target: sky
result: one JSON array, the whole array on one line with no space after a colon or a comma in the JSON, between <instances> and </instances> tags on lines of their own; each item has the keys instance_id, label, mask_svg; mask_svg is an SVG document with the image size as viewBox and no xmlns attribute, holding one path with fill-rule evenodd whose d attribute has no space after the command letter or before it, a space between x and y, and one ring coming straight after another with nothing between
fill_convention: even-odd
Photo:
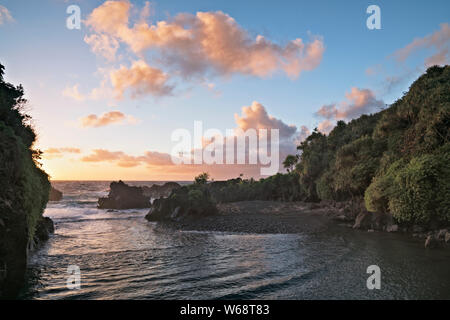
<instances>
[{"instance_id":1,"label":"sky","mask_svg":"<svg viewBox=\"0 0 450 320\"><path fill-rule=\"evenodd\" d=\"M170 156L176 143L171 138L176 129L185 129L194 134L194 121L201 121L204 129L214 128L224 133L230 128L238 136L238 129L278 129L280 133L279 159L296 152L296 145L316 128L327 135L338 120L350 121L364 113L376 112L400 98L414 80L424 72L428 66L448 64L450 40L450 1L268 1L200 0L130 1L0 0L0 63L6 67L6 81L24 86L30 114L39 137L35 147L43 151L42 167L55 180L190 180L201 171L208 171L214 179L232 178L242 173L247 177L259 178L261 164L207 165L174 165ZM372 4L380 8L381 29L369 29L366 22L373 13L365 11ZM79 7L81 20L80 29L68 29L66 20L74 13L66 11L71 4Z\"/></svg>"}]
</instances>

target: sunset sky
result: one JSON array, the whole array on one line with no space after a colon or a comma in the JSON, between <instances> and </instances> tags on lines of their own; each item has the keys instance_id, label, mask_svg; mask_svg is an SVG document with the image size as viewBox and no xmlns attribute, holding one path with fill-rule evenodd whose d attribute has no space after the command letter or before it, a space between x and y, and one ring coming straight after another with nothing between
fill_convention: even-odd
<instances>
[{"instance_id":1,"label":"sunset sky","mask_svg":"<svg viewBox=\"0 0 450 320\"><path fill-rule=\"evenodd\" d=\"M189 180L205 169L216 179L236 177L240 173L257 177L259 172L254 166L176 166L171 163L169 155L175 143L171 141L171 133L179 127L193 131L194 121L202 121L205 129L278 128L282 140L281 157L295 151L295 145L317 126L324 134L329 132L337 120L350 120L363 114L373 112L396 100L427 67L436 64L448 64L450 41L450 1L414 1L232 1L202 0L128 1L0 0L0 61L6 68L6 80L24 86L31 116L38 135L37 148L44 150L43 166L53 180ZM368 6L373 4L381 7L381 30L369 30L366 25ZM81 10L81 30L68 30L66 7L77 4Z\"/></svg>"}]
</instances>

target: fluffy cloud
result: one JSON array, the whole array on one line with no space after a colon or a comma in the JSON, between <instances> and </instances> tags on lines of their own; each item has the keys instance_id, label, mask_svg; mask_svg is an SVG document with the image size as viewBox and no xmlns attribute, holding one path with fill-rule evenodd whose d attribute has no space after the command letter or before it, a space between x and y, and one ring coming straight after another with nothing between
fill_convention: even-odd
<instances>
[{"instance_id":1,"label":"fluffy cloud","mask_svg":"<svg viewBox=\"0 0 450 320\"><path fill-rule=\"evenodd\" d=\"M289 42L284 46L274 43L260 35L253 39L246 30L239 26L233 18L222 12L198 12L194 14L179 14L170 21L161 21L149 26L142 18L130 27L130 14L131 4L127 1L106 1L89 15L86 23L98 36L100 40L104 34L128 45L135 54L141 55L146 50L158 50L161 54L160 60L168 67L184 76L199 75L203 77L208 72L221 75L227 75L235 73L245 74L260 77L266 77L277 71L283 71L290 77L295 78L299 76L301 72L315 69L321 62L324 50L324 43L319 37L313 38L311 42L305 44L302 39L298 38ZM90 41L94 51L101 52L98 48L104 46L96 45L97 41ZM86 39L98 39L91 36Z\"/></svg>"},{"instance_id":2,"label":"fluffy cloud","mask_svg":"<svg viewBox=\"0 0 450 320\"><path fill-rule=\"evenodd\" d=\"M318 124L318 129L321 133L328 134L331 132L334 127L334 123L329 120L325 120Z\"/></svg>"},{"instance_id":3,"label":"fluffy cloud","mask_svg":"<svg viewBox=\"0 0 450 320\"><path fill-rule=\"evenodd\" d=\"M77 148L65 147L61 148L52 148L46 149L43 153L43 158L48 159L52 159L61 158L66 154L80 154L81 150Z\"/></svg>"},{"instance_id":4,"label":"fluffy cloud","mask_svg":"<svg viewBox=\"0 0 450 320\"><path fill-rule=\"evenodd\" d=\"M235 113L235 120L238 127L243 130L254 129L280 129L280 137L292 137L297 130L296 126L290 125L285 124L284 122L269 115L263 105L256 101L254 101L251 106L246 106L242 107L242 117Z\"/></svg>"},{"instance_id":5,"label":"fluffy cloud","mask_svg":"<svg viewBox=\"0 0 450 320\"><path fill-rule=\"evenodd\" d=\"M91 154L80 159L84 162L109 162L124 168L130 168L140 166L146 166L154 172L160 172L166 174L171 173L185 176L190 174L193 177L200 172L207 171L216 179L224 179L237 176L241 173L257 178L261 176L261 164L234 164L230 165L220 164L183 164L177 165L173 162L170 154L152 151L148 151L141 155L129 155L121 151L111 151L103 149L95 149ZM235 114L236 125L235 132L236 136L249 129L278 129L280 134L280 147L279 152L280 168L282 168L281 163L288 154L295 154L297 144L305 139L310 132L307 127L303 126L298 131L295 126L286 124L282 121L268 114L264 106L257 102L253 102L251 106L244 106L242 109L242 116ZM203 138L203 148L206 148L208 144L212 142L211 139ZM248 153L256 151L248 148L245 151L248 159ZM232 151L225 148L224 152Z\"/></svg>"},{"instance_id":6,"label":"fluffy cloud","mask_svg":"<svg viewBox=\"0 0 450 320\"><path fill-rule=\"evenodd\" d=\"M450 26L447 22L440 25L440 29L431 34L426 36L422 38L416 38L410 43L406 46L396 51L393 55L397 61L404 62L410 55L419 50L426 48L430 48L434 49L436 53L432 56L426 59L425 64L428 67L432 65L439 64L439 65L448 63L448 53L450 42Z\"/></svg>"},{"instance_id":7,"label":"fluffy cloud","mask_svg":"<svg viewBox=\"0 0 450 320\"><path fill-rule=\"evenodd\" d=\"M111 61L116 60L116 53L119 48L119 42L115 39L105 34L93 34L89 36L85 36L84 41L91 46L92 51L99 56L103 56L106 60Z\"/></svg>"},{"instance_id":8,"label":"fluffy cloud","mask_svg":"<svg viewBox=\"0 0 450 320\"><path fill-rule=\"evenodd\" d=\"M330 120L350 120L360 116L360 115L373 112L385 106L384 102L382 100L378 100L373 92L369 89L361 89L353 87L350 92L346 93L346 100L345 100L338 104L323 105L315 114L326 120L318 125L318 130L324 133L329 133L334 125Z\"/></svg>"},{"instance_id":9,"label":"fluffy cloud","mask_svg":"<svg viewBox=\"0 0 450 320\"><path fill-rule=\"evenodd\" d=\"M251 106L246 106L242 107L242 117L235 113L235 120L237 125L236 132L241 131L239 130L245 131L249 129L268 129L266 130L275 129L279 129L279 138L280 158L283 158L288 155L296 152L296 146L295 142L299 140L299 135L297 132L297 127L293 125L289 125L278 119L268 114L264 106L255 100Z\"/></svg>"},{"instance_id":10,"label":"fluffy cloud","mask_svg":"<svg viewBox=\"0 0 450 320\"><path fill-rule=\"evenodd\" d=\"M84 95L79 92L79 86L80 85L76 84L75 85L67 87L63 90L62 94L65 98L66 97L73 99L77 101L83 101L87 98Z\"/></svg>"},{"instance_id":11,"label":"fluffy cloud","mask_svg":"<svg viewBox=\"0 0 450 320\"><path fill-rule=\"evenodd\" d=\"M8 22L13 22L14 20L8 9L5 7L0 5L0 25L1 25Z\"/></svg>"},{"instance_id":12,"label":"fluffy cloud","mask_svg":"<svg viewBox=\"0 0 450 320\"><path fill-rule=\"evenodd\" d=\"M130 69L122 65L120 69L115 70L110 73L111 82L114 88L118 98L122 98L125 91L129 89L132 97L136 97L147 94L151 94L155 96L160 96L172 94L173 87L167 83L170 77L161 70L149 66L144 60L134 61Z\"/></svg>"},{"instance_id":13,"label":"fluffy cloud","mask_svg":"<svg viewBox=\"0 0 450 320\"><path fill-rule=\"evenodd\" d=\"M318 115L326 119L343 120L349 120L359 116L365 113L369 113L374 111L378 108L384 107L384 101L376 99L375 94L369 89L361 89L353 87L350 92L346 93L346 100L338 104L323 105L316 113Z\"/></svg>"},{"instance_id":14,"label":"fluffy cloud","mask_svg":"<svg viewBox=\"0 0 450 320\"><path fill-rule=\"evenodd\" d=\"M301 126L300 131L296 133L294 140L295 142L295 146L300 145L300 143L304 141L311 133L311 132L308 127L304 126Z\"/></svg>"},{"instance_id":15,"label":"fluffy cloud","mask_svg":"<svg viewBox=\"0 0 450 320\"><path fill-rule=\"evenodd\" d=\"M130 124L134 124L138 122L138 120L132 116L126 115L119 111L112 111L110 112L104 113L99 116L92 114L82 118L80 120L82 127L100 127L107 126L113 124L123 124L127 123Z\"/></svg>"}]
</instances>

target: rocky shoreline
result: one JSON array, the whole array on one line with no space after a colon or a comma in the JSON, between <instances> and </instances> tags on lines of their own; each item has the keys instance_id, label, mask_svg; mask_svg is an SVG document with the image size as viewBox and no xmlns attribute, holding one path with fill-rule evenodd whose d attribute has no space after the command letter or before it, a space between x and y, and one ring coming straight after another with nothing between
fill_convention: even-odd
<instances>
[{"instance_id":1,"label":"rocky shoreline","mask_svg":"<svg viewBox=\"0 0 450 320\"><path fill-rule=\"evenodd\" d=\"M217 204L217 214L200 217L191 217L187 216L159 221L164 226L186 231L209 231L268 234L312 233L325 232L328 228L339 225L368 232L379 232L400 233L422 239L426 248L450 247L450 229L445 228L433 230L426 230L419 226L412 226L408 227L395 224L390 214L375 214L362 210L360 202L326 202L316 203L294 202L266 201L255 200Z\"/></svg>"},{"instance_id":2,"label":"rocky shoreline","mask_svg":"<svg viewBox=\"0 0 450 320\"><path fill-rule=\"evenodd\" d=\"M313 202L291 201L249 200L229 202L219 200L224 193L223 189L215 190L228 182L219 182L196 184L182 187L175 183L167 183L162 186L142 187L130 186L121 181L111 183L108 198L99 198L99 209L110 209L151 208L145 218L151 222L156 222L175 229L198 231L236 232L243 233L273 233L277 234L296 233L310 233L323 232L333 225L339 224L354 229L370 232L404 233L423 240L425 248L450 247L450 228L437 223L430 223L427 228L417 225L404 225L398 224L390 213L367 211L363 199L355 199L351 201L329 201ZM151 203L153 197L157 198Z\"/></svg>"},{"instance_id":3,"label":"rocky shoreline","mask_svg":"<svg viewBox=\"0 0 450 320\"><path fill-rule=\"evenodd\" d=\"M170 182L160 185L155 184L151 187L141 186L131 186L121 181L111 183L109 193L107 197L101 198L98 201L98 209L126 209L147 208L151 208L151 199L158 199L162 197L167 197L172 191L181 187L177 182Z\"/></svg>"},{"instance_id":4,"label":"rocky shoreline","mask_svg":"<svg viewBox=\"0 0 450 320\"><path fill-rule=\"evenodd\" d=\"M330 226L332 221L317 210L311 210L308 204L297 202L286 202L264 201L254 200L221 204L217 205L217 214L201 217L186 217L176 220L166 220L158 222L166 226L187 231L207 231L270 234L309 233L323 232Z\"/></svg>"}]
</instances>

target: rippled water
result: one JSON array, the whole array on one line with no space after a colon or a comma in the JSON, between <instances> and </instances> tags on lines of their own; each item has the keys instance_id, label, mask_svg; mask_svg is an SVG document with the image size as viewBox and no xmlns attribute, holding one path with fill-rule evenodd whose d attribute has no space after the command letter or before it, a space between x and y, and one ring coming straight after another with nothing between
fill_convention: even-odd
<instances>
[{"instance_id":1,"label":"rippled water","mask_svg":"<svg viewBox=\"0 0 450 320\"><path fill-rule=\"evenodd\" d=\"M144 220L147 210L127 210L112 212L96 209L97 198L107 193L109 182L55 182L54 186L65 193L62 202L48 204L45 214L53 219L56 225L56 231L47 244L34 254L30 259L27 285L21 297L27 299L389 299L450 299L450 250L425 250L422 243L404 236L389 234L371 234L337 226L325 234L265 235L174 231ZM381 290L371 290L366 287L367 267L374 264L381 268ZM81 290L69 290L66 286L69 265L78 265L81 271Z\"/></svg>"}]
</instances>

